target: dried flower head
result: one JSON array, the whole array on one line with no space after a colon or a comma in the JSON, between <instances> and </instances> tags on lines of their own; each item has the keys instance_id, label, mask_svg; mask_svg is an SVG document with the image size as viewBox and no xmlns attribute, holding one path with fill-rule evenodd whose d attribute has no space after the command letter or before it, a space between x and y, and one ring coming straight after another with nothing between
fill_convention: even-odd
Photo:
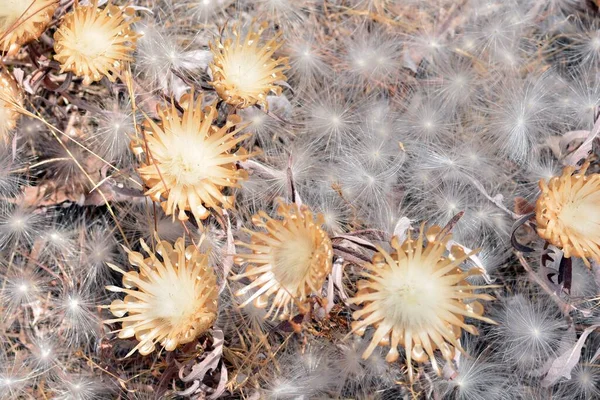
<instances>
[{"instance_id":1,"label":"dried flower head","mask_svg":"<svg viewBox=\"0 0 600 400\"><path fill-rule=\"evenodd\" d=\"M124 13L119 7L109 4L103 9L96 8L97 0L91 5L76 5L73 11L65 16L59 28L54 35L55 43L54 48L56 53L55 58L61 65L61 72L70 71L82 78L85 85L101 80L105 76L113 82L120 75L125 63L133 60L131 54L134 50L138 35L132 30L131 25L136 19L129 16L129 9Z\"/></svg>"},{"instance_id":2,"label":"dried flower head","mask_svg":"<svg viewBox=\"0 0 600 400\"><path fill-rule=\"evenodd\" d=\"M147 153L145 162L138 170L148 189L146 193L155 201L160 201L165 214L174 216L177 209L179 220L187 220L186 210L191 211L197 221L207 218L210 214L208 207L221 214L224 209L233 207L234 197L223 193L224 188L240 187L238 181L247 178L246 170L236 168L236 162L244 160L251 156L243 147L235 153L230 153L240 142L248 138L250 134L235 136L244 126L240 126L241 117L234 115L229 116L224 126L220 127L213 125L218 115L215 105L208 106L202 109L202 97L194 101L193 94L182 99L184 111L181 117L174 105L157 110L161 120L159 124L147 118L147 130L144 139L135 139L131 146L136 154Z\"/></svg>"},{"instance_id":3,"label":"dried flower head","mask_svg":"<svg viewBox=\"0 0 600 400\"><path fill-rule=\"evenodd\" d=\"M281 45L279 40L281 32L264 44L259 39L268 25L264 22L256 30L252 25L244 38L240 26L232 28L230 33L233 38L217 39L209 45L214 57L210 66L213 80L211 83L221 98L227 103L239 108L244 108L258 104L267 109L267 95L271 92L279 95L283 89L277 83L287 80L283 72L289 68L287 58L273 58L273 54Z\"/></svg>"},{"instance_id":4,"label":"dried flower head","mask_svg":"<svg viewBox=\"0 0 600 400\"><path fill-rule=\"evenodd\" d=\"M409 233L407 239L401 244L396 236L392 240L391 245L394 250L391 254L379 247L370 264L366 264L363 276L367 278L358 282L358 292L349 302L365 306L354 313L353 331L361 336L369 325L373 325L376 329L370 344L363 353L363 358L367 359L378 345L391 346L385 360L392 363L399 358L398 345L405 348L409 377L413 380L412 361L424 362L429 358L434 369L440 374L440 369L433 352L440 349L444 359L451 363L456 349L464 351L459 341L462 329L472 334L479 334L475 326L464 323L465 316L492 323L491 319L482 316L484 311L482 304L474 299L493 300L491 295L473 293L482 286L472 286L465 280L473 272L464 272L458 267L470 256L457 246L453 246L447 255L447 244L451 238L451 234L443 234L439 226L432 226L426 233L423 223L416 243Z\"/></svg>"},{"instance_id":5,"label":"dried flower head","mask_svg":"<svg viewBox=\"0 0 600 400\"><path fill-rule=\"evenodd\" d=\"M237 245L250 249L252 253L238 255L236 262L249 264L245 272L234 277L234 279L249 278L253 281L237 292L235 296L243 296L249 291L258 289L241 304L241 308L253 301L256 307L265 309L271 296L275 296L266 317L272 315L282 320L293 317L291 303L295 303L301 309L305 306L309 295L315 293L319 293L326 277L332 269L332 245L327 233L320 227L325 223L322 214L315 215L305 206L280 203L277 210L278 219L270 218L263 210L253 217L253 223L267 232L244 230L252 236L249 244L241 242Z\"/></svg>"},{"instance_id":6,"label":"dried flower head","mask_svg":"<svg viewBox=\"0 0 600 400\"><path fill-rule=\"evenodd\" d=\"M16 105L22 106L22 93L12 76L5 70L0 69L0 137L6 142L8 142L8 132L14 129L21 114L18 111Z\"/></svg>"},{"instance_id":7,"label":"dried flower head","mask_svg":"<svg viewBox=\"0 0 600 400\"><path fill-rule=\"evenodd\" d=\"M38 39L42 34L50 22L58 6L58 0L0 0L0 50L10 53L14 53L22 45L30 41Z\"/></svg>"},{"instance_id":8,"label":"dried flower head","mask_svg":"<svg viewBox=\"0 0 600 400\"><path fill-rule=\"evenodd\" d=\"M590 163L585 163L577 173L575 167L566 167L561 176L551 178L547 184L543 179L539 182L541 193L536 204L537 233L543 238L563 250L565 257L581 257L589 268L589 257L600 263L600 173L585 175Z\"/></svg>"},{"instance_id":9,"label":"dried flower head","mask_svg":"<svg viewBox=\"0 0 600 400\"><path fill-rule=\"evenodd\" d=\"M139 342L127 356L137 351L144 356L153 352L158 342L166 351L173 351L178 345L188 343L209 329L217 316L217 293L216 276L208 264L208 256L200 253L195 246L185 247L185 238L178 238L173 247L169 242L157 240L156 252L160 257L159 259L143 240L139 242L149 257L145 258L142 254L126 249L130 263L139 268L139 272L133 271L126 272L113 264L107 264L114 270L123 275L123 287L108 286L109 291L126 293L124 300L114 300L108 308L117 318L105 321L105 323L122 323L122 328L117 331L120 339L135 337Z\"/></svg>"}]
</instances>

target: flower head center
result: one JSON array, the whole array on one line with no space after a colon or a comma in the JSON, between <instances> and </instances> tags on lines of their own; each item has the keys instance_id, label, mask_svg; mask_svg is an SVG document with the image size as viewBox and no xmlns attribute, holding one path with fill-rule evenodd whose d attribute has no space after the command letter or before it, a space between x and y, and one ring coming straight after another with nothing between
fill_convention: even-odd
<instances>
[{"instance_id":1,"label":"flower head center","mask_svg":"<svg viewBox=\"0 0 600 400\"><path fill-rule=\"evenodd\" d=\"M91 27L86 27L86 31L73 37L73 49L82 55L91 58L97 57L102 55L111 47L110 36L105 30L97 26L93 26Z\"/></svg>"},{"instance_id":2,"label":"flower head center","mask_svg":"<svg viewBox=\"0 0 600 400\"><path fill-rule=\"evenodd\" d=\"M229 82L241 91L251 93L256 91L260 91L262 87L261 83L266 72L263 67L261 58L255 53L251 51L237 51L233 50L229 55L223 65L223 72Z\"/></svg>"},{"instance_id":3,"label":"flower head center","mask_svg":"<svg viewBox=\"0 0 600 400\"><path fill-rule=\"evenodd\" d=\"M176 136L168 155L162 163L165 167L164 173L175 179L178 184L189 185L193 185L204 179L213 176L215 164L214 156L206 146L203 140L195 139L185 136Z\"/></svg>"},{"instance_id":4,"label":"flower head center","mask_svg":"<svg viewBox=\"0 0 600 400\"><path fill-rule=\"evenodd\" d=\"M572 200L567 202L563 205L561 210L558 214L558 219L566 226L583 236L595 236L600 228L600 210L598 206L600 203L600 194L591 194L589 196Z\"/></svg>"},{"instance_id":5,"label":"flower head center","mask_svg":"<svg viewBox=\"0 0 600 400\"><path fill-rule=\"evenodd\" d=\"M153 283L151 292L155 295L152 302L152 306L154 318L168 322L173 326L177 326L181 324L186 324L186 319L191 321L195 310L196 288L194 279L182 279L176 276L171 277L159 278Z\"/></svg>"},{"instance_id":6,"label":"flower head center","mask_svg":"<svg viewBox=\"0 0 600 400\"><path fill-rule=\"evenodd\" d=\"M433 323L438 319L437 311L445 300L444 287L425 267L413 261L397 269L395 268L385 274L384 279L386 283L382 285L381 296L383 309L387 315L394 323L417 328Z\"/></svg>"},{"instance_id":7,"label":"flower head center","mask_svg":"<svg viewBox=\"0 0 600 400\"><path fill-rule=\"evenodd\" d=\"M295 291L304 281L311 267L313 254L315 250L315 245L309 236L299 236L289 240L283 241L278 247L273 250L273 272L278 282L285 288L290 291Z\"/></svg>"}]
</instances>

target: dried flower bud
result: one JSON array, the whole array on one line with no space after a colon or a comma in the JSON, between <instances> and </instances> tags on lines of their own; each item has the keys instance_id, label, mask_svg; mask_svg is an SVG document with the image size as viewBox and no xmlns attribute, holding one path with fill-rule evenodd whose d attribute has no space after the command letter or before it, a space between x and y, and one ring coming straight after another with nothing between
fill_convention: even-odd
<instances>
[{"instance_id":1,"label":"dried flower bud","mask_svg":"<svg viewBox=\"0 0 600 400\"><path fill-rule=\"evenodd\" d=\"M66 15L54 36L55 42L55 59L61 64L61 72L71 71L78 77L82 77L85 85L101 80L105 75L110 81L115 81L122 71L125 63L133 60L131 54L134 50L138 35L133 32L131 25L136 19L130 18L118 7L110 4L103 9L96 8L97 0L91 6L76 5L73 11Z\"/></svg>"},{"instance_id":2,"label":"dried flower bud","mask_svg":"<svg viewBox=\"0 0 600 400\"><path fill-rule=\"evenodd\" d=\"M239 108L244 108L258 104L267 109L267 95L271 93L280 94L282 89L276 82L286 81L286 76L282 73L289 68L286 58L273 59L273 54L282 45L279 41L280 34L263 44L259 40L267 25L263 23L255 30L252 26L244 38L239 26L232 29L229 33L234 38L228 38L223 41L216 39L210 46L214 58L210 66L213 77L212 84L219 95L225 102Z\"/></svg>"}]
</instances>

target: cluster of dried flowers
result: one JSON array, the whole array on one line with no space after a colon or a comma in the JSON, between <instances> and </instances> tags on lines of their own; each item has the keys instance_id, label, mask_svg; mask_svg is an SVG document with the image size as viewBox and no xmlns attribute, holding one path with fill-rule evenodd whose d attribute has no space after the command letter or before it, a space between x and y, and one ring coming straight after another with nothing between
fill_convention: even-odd
<instances>
[{"instance_id":1,"label":"cluster of dried flowers","mask_svg":"<svg viewBox=\"0 0 600 400\"><path fill-rule=\"evenodd\" d=\"M232 1L228 0L141 1L65 0L0 0L0 399L276 398L405 399L581 399L600 398L600 327L597 303L600 293L600 11L596 2L573 0L427 0Z\"/></svg>"}]
</instances>

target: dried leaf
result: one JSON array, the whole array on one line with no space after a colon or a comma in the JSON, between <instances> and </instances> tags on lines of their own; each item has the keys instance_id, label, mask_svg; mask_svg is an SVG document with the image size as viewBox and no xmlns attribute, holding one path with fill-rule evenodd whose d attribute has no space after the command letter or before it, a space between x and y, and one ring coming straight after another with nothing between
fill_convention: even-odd
<instances>
[{"instance_id":1,"label":"dried leaf","mask_svg":"<svg viewBox=\"0 0 600 400\"><path fill-rule=\"evenodd\" d=\"M184 382L194 382L188 389L175 393L181 396L192 396L192 398L205 398L207 393L209 399L216 399L225 391L225 387L227 380L227 371L224 365L221 366L219 382L216 388L212 388L203 383L205 376L211 371L215 371L219 365L223 353L224 335L222 330L216 329L213 332L213 349L209 354L205 353L202 362L193 366L191 372L185 376L186 366L183 366L179 371L179 378Z\"/></svg>"},{"instance_id":2,"label":"dried leaf","mask_svg":"<svg viewBox=\"0 0 600 400\"><path fill-rule=\"evenodd\" d=\"M571 371L578 364L581 354L582 348L587 338L596 328L600 327L600 324L595 324L585 329L579 338L574 347L569 349L553 361L547 375L542 381L542 386L547 387L551 386L561 378L571 379Z\"/></svg>"}]
</instances>

